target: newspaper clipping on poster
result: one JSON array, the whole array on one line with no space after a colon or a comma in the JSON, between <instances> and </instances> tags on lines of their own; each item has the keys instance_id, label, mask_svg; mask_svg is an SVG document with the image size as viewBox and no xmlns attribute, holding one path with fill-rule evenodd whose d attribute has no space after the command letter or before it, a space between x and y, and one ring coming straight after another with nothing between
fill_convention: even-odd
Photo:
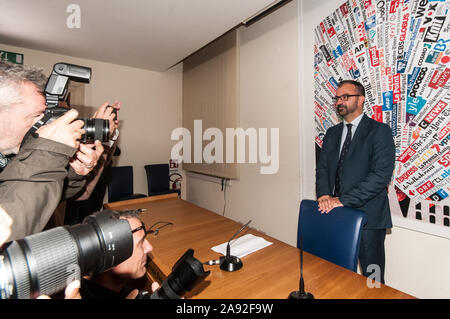
<instances>
[{"instance_id":1,"label":"newspaper clipping on poster","mask_svg":"<svg viewBox=\"0 0 450 319\"><path fill-rule=\"evenodd\" d=\"M396 148L396 163L394 175L389 190L389 195L394 225L406 225L413 229L450 237L450 54L450 0L347 0L314 28L314 35L315 141L318 147L322 147L322 141L327 129L340 121L333 107L332 98L335 94L338 82L345 79L357 80L365 86L366 92L365 113L373 119L390 125Z\"/></svg>"}]
</instances>

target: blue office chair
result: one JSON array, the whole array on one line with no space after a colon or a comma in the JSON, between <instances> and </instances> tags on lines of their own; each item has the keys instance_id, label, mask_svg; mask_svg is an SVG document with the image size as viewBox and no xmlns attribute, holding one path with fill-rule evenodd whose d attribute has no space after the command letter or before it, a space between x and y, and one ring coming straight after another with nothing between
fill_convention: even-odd
<instances>
[{"instance_id":1,"label":"blue office chair","mask_svg":"<svg viewBox=\"0 0 450 319\"><path fill-rule=\"evenodd\" d=\"M170 189L169 184L169 164L152 164L150 165L146 165L144 166L146 173L147 177L148 191L148 196L153 196L165 194L176 193L180 194L180 190L176 189Z\"/></svg>"},{"instance_id":2,"label":"blue office chair","mask_svg":"<svg viewBox=\"0 0 450 319\"><path fill-rule=\"evenodd\" d=\"M117 167L111 167L108 178L108 202L113 202L137 198L148 197L144 194L133 194L133 166L119 166Z\"/></svg>"},{"instance_id":3,"label":"blue office chair","mask_svg":"<svg viewBox=\"0 0 450 319\"><path fill-rule=\"evenodd\" d=\"M365 212L347 207L337 207L327 214L321 214L319 210L317 201L309 200L302 200L300 207L298 226L298 234L297 247L300 248L300 236L302 236L304 250L338 265L346 268L355 272L357 271L358 257L360 244L361 232L363 226L366 222Z\"/></svg>"}]
</instances>

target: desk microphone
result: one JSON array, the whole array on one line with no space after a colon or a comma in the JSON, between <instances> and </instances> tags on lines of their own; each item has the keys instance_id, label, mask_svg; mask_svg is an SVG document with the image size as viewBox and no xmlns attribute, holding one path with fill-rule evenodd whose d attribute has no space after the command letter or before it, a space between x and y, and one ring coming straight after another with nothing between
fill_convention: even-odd
<instances>
[{"instance_id":1,"label":"desk microphone","mask_svg":"<svg viewBox=\"0 0 450 319\"><path fill-rule=\"evenodd\" d=\"M305 292L303 274L303 249L302 236L300 236L300 280L299 289L300 290L291 292L288 298L289 299L314 299L314 297L311 293Z\"/></svg>"},{"instance_id":2,"label":"desk microphone","mask_svg":"<svg viewBox=\"0 0 450 319\"><path fill-rule=\"evenodd\" d=\"M241 259L235 256L231 256L230 249L230 242L243 230L249 225L252 220L249 220L248 222L231 237L227 244L226 252L226 256L224 256L220 257L220 269L231 272L239 270L243 265Z\"/></svg>"}]
</instances>

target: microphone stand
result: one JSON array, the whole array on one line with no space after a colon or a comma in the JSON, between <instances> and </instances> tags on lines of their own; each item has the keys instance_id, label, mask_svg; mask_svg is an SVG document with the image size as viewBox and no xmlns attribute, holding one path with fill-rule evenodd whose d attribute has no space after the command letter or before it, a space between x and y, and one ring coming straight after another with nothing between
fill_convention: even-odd
<instances>
[{"instance_id":1,"label":"microphone stand","mask_svg":"<svg viewBox=\"0 0 450 319\"><path fill-rule=\"evenodd\" d=\"M303 252L302 235L300 238L300 284L299 286L300 290L291 292L288 298L289 299L315 299L313 295L309 292L305 292L304 282L303 275Z\"/></svg>"},{"instance_id":2,"label":"microphone stand","mask_svg":"<svg viewBox=\"0 0 450 319\"><path fill-rule=\"evenodd\" d=\"M226 252L226 256L224 256L220 257L220 269L230 272L236 271L242 268L243 264L240 258L231 255L230 248L230 242L245 228L250 224L251 220L250 220L233 235L230 239L227 244Z\"/></svg>"}]
</instances>

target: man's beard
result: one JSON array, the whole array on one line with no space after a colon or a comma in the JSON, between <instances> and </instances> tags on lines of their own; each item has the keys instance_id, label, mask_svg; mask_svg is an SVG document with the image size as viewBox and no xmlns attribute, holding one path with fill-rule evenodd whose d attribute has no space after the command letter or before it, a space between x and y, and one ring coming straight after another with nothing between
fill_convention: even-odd
<instances>
[{"instance_id":1,"label":"man's beard","mask_svg":"<svg viewBox=\"0 0 450 319\"><path fill-rule=\"evenodd\" d=\"M340 104L336 106L336 111L338 115L342 116L347 114L348 113L348 109L347 106Z\"/></svg>"}]
</instances>

